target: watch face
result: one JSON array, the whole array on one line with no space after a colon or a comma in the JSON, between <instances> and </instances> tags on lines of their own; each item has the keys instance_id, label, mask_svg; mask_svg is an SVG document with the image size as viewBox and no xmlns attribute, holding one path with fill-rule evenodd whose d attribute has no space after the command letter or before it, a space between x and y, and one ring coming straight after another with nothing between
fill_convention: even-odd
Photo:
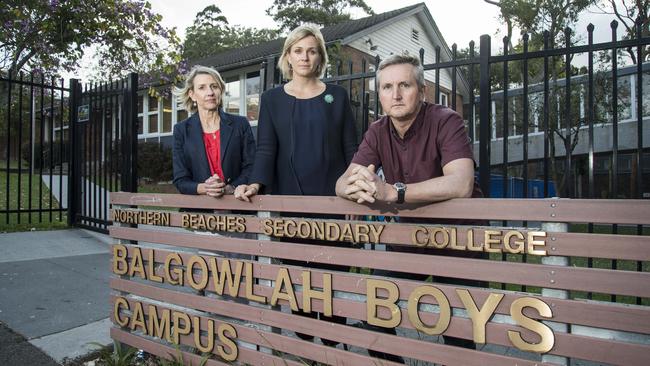
<instances>
[{"instance_id":1,"label":"watch face","mask_svg":"<svg viewBox=\"0 0 650 366\"><path fill-rule=\"evenodd\" d=\"M405 184L401 182L398 182L394 184L395 188L399 190L404 190L406 188Z\"/></svg>"}]
</instances>

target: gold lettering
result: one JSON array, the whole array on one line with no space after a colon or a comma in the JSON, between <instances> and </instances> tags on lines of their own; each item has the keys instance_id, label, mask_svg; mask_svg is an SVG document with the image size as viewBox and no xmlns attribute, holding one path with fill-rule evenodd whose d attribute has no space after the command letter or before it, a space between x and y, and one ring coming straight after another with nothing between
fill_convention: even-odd
<instances>
[{"instance_id":1,"label":"gold lettering","mask_svg":"<svg viewBox=\"0 0 650 366\"><path fill-rule=\"evenodd\" d=\"M356 232L356 237L355 242L358 243L368 243L370 242L370 238L368 234L370 231L369 225L365 224L357 224L356 226L355 224Z\"/></svg>"},{"instance_id":2,"label":"gold lettering","mask_svg":"<svg viewBox=\"0 0 650 366\"><path fill-rule=\"evenodd\" d=\"M171 217L170 213L166 212L165 213L161 213L161 216L160 225L166 226L170 226Z\"/></svg>"},{"instance_id":3,"label":"gold lettering","mask_svg":"<svg viewBox=\"0 0 650 366\"><path fill-rule=\"evenodd\" d=\"M352 233L351 225L349 224L344 224L343 227L340 239L342 241L346 241L353 242L354 240Z\"/></svg>"},{"instance_id":4,"label":"gold lettering","mask_svg":"<svg viewBox=\"0 0 650 366\"><path fill-rule=\"evenodd\" d=\"M323 284L322 291L313 290L311 287L311 272L307 271L303 271L302 274L303 308L303 312L307 313L311 313L311 299L319 299L323 301L323 307L324 309L323 314L327 316L332 316L332 289L331 274L327 273L323 273L322 280Z\"/></svg>"},{"instance_id":5,"label":"gold lettering","mask_svg":"<svg viewBox=\"0 0 650 366\"><path fill-rule=\"evenodd\" d=\"M236 361L238 354L238 349L236 344L233 340L238 336L235 329L231 324L221 323L217 330L219 339L222 344L217 346L218 353L220 357L227 361ZM226 353L226 348L228 350Z\"/></svg>"},{"instance_id":6,"label":"gold lettering","mask_svg":"<svg viewBox=\"0 0 650 366\"><path fill-rule=\"evenodd\" d=\"M168 309L163 309L160 322L158 318L157 307L154 305L148 305L148 325L149 335L155 337L162 339L166 339L167 341L171 342L171 328L170 319L171 311Z\"/></svg>"},{"instance_id":7,"label":"gold lettering","mask_svg":"<svg viewBox=\"0 0 650 366\"><path fill-rule=\"evenodd\" d=\"M448 300L442 291L435 287L431 286L419 286L409 295L408 304L408 316L411 323L416 329L430 335L436 335L441 334L446 331L450 323L451 317L451 308ZM433 326L429 326L423 323L419 315L418 310L419 304L421 297L427 295L434 297L439 306L439 314L437 323Z\"/></svg>"},{"instance_id":8,"label":"gold lettering","mask_svg":"<svg viewBox=\"0 0 650 366\"><path fill-rule=\"evenodd\" d=\"M188 335L191 331L191 322L189 316L186 314L181 312L173 311L172 314L174 327L173 325L173 343L180 346L180 335ZM183 321L181 324L181 319Z\"/></svg>"},{"instance_id":9,"label":"gold lettering","mask_svg":"<svg viewBox=\"0 0 650 366\"><path fill-rule=\"evenodd\" d=\"M552 330L546 325L527 317L523 313L524 307L531 307L537 310L540 316L550 319L553 316L551 308L545 303L539 299L528 297L523 297L513 301L510 308L510 314L517 324L538 334L542 340L538 343L531 343L527 342L521 337L521 333L516 331L508 330L508 337L514 346L521 350L540 353L544 353L548 352L553 348L554 342L554 335Z\"/></svg>"},{"instance_id":10,"label":"gold lettering","mask_svg":"<svg viewBox=\"0 0 650 366\"><path fill-rule=\"evenodd\" d=\"M465 289L456 289L456 292L460 298L466 309L468 314L472 321L473 327L473 340L477 343L486 343L485 338L486 324L496 309L498 305L504 296L504 294L494 293L490 293L488 297L481 308L479 310L469 291Z\"/></svg>"},{"instance_id":11,"label":"gold lettering","mask_svg":"<svg viewBox=\"0 0 650 366\"><path fill-rule=\"evenodd\" d=\"M203 258L199 256L194 255L189 258L187 265L187 280L190 286L196 290L203 290L207 286L208 280L208 271L207 264ZM195 281L194 266L196 263L200 268L200 281L198 282Z\"/></svg>"},{"instance_id":12,"label":"gold lettering","mask_svg":"<svg viewBox=\"0 0 650 366\"><path fill-rule=\"evenodd\" d=\"M524 253L524 235L517 231L507 231L503 238L503 243L505 251L512 253ZM515 247L511 246L511 242L516 245ZM512 240L513 237L517 237L515 238L519 240Z\"/></svg>"},{"instance_id":13,"label":"gold lettering","mask_svg":"<svg viewBox=\"0 0 650 366\"><path fill-rule=\"evenodd\" d=\"M125 246L120 244L115 244L117 245L113 245L113 273L117 275L125 275L128 271L128 265L126 260L128 252Z\"/></svg>"},{"instance_id":14,"label":"gold lettering","mask_svg":"<svg viewBox=\"0 0 650 366\"><path fill-rule=\"evenodd\" d=\"M284 230L288 237L295 237L296 235L296 222L292 220L286 220L284 223ZM289 229L291 228L292 230L290 231Z\"/></svg>"},{"instance_id":15,"label":"gold lettering","mask_svg":"<svg viewBox=\"0 0 650 366\"><path fill-rule=\"evenodd\" d=\"M429 239L428 234L428 230L423 227L419 227L412 231L412 243L417 245L420 246L426 246L428 243ZM418 234L423 234L423 237L422 237Z\"/></svg>"},{"instance_id":16,"label":"gold lettering","mask_svg":"<svg viewBox=\"0 0 650 366\"><path fill-rule=\"evenodd\" d=\"M200 317L196 316L192 316L192 320L194 331L193 333L194 337L194 341L196 348L202 352L207 353L211 353L214 348L214 319L207 319L208 328L206 332L207 334L207 345L204 346L201 342L200 321Z\"/></svg>"},{"instance_id":17,"label":"gold lettering","mask_svg":"<svg viewBox=\"0 0 650 366\"><path fill-rule=\"evenodd\" d=\"M224 258L221 262L221 269L218 268L216 258L210 258L210 266L212 273L215 288L215 292L220 295L223 295L224 285L228 282L228 291L231 297L237 297L238 295L243 265L242 261L236 261L235 275L233 275L230 265L230 261Z\"/></svg>"},{"instance_id":18,"label":"gold lettering","mask_svg":"<svg viewBox=\"0 0 650 366\"><path fill-rule=\"evenodd\" d=\"M132 278L136 272L137 272L142 279L146 279L141 250L137 247L133 247L133 254L131 259L130 268L128 275Z\"/></svg>"},{"instance_id":19,"label":"gold lettering","mask_svg":"<svg viewBox=\"0 0 650 366\"><path fill-rule=\"evenodd\" d=\"M367 291L367 321L369 324L387 328L395 328L401 323L401 312L399 308L396 304L399 298L399 289L394 283L384 280L366 279ZM388 309L391 315L388 319L383 319L378 316L378 307L383 307ZM378 298L377 289L382 288L388 292L388 296L385 298Z\"/></svg>"},{"instance_id":20,"label":"gold lettering","mask_svg":"<svg viewBox=\"0 0 650 366\"><path fill-rule=\"evenodd\" d=\"M145 324L143 308L141 302L135 302L133 313L131 319L130 330L134 331L136 327L139 327L143 333L147 334L146 324Z\"/></svg>"},{"instance_id":21,"label":"gold lettering","mask_svg":"<svg viewBox=\"0 0 650 366\"><path fill-rule=\"evenodd\" d=\"M429 240L430 244L436 248L438 249L442 249L446 248L449 243L449 234L446 230L446 229L441 227L437 227L432 229L431 230ZM438 242L438 233L442 234L443 241L442 242Z\"/></svg>"},{"instance_id":22,"label":"gold lettering","mask_svg":"<svg viewBox=\"0 0 650 366\"><path fill-rule=\"evenodd\" d=\"M483 249L481 245L476 245L474 242L474 234L473 229L468 229L467 232L467 249L470 251L482 251Z\"/></svg>"},{"instance_id":23,"label":"gold lettering","mask_svg":"<svg viewBox=\"0 0 650 366\"><path fill-rule=\"evenodd\" d=\"M129 318L128 317L122 318L120 315L120 307L123 307L126 311L130 310L129 305L126 299L122 297L118 297L115 299L114 308L114 318L117 324L123 327L127 326L129 322Z\"/></svg>"},{"instance_id":24,"label":"gold lettering","mask_svg":"<svg viewBox=\"0 0 650 366\"><path fill-rule=\"evenodd\" d=\"M280 298L281 299L288 301L292 310L297 311L299 310L296 299L291 280L289 274L288 269L284 268L280 268L278 272L274 288L270 302L270 305L275 306ZM286 288L286 292L282 292L282 288Z\"/></svg>"},{"instance_id":25,"label":"gold lettering","mask_svg":"<svg viewBox=\"0 0 650 366\"><path fill-rule=\"evenodd\" d=\"M385 227L384 225L375 225L371 224L370 227L371 233L373 237L373 243L378 244L380 240L380 237Z\"/></svg>"},{"instance_id":26,"label":"gold lettering","mask_svg":"<svg viewBox=\"0 0 650 366\"><path fill-rule=\"evenodd\" d=\"M466 250L466 247L458 244L458 233L456 228L450 228L450 237L451 235L450 242L450 248L456 250Z\"/></svg>"},{"instance_id":27,"label":"gold lettering","mask_svg":"<svg viewBox=\"0 0 650 366\"><path fill-rule=\"evenodd\" d=\"M183 266L182 259L178 253L170 253L165 260L164 269L164 273L166 277L168 283L174 285L183 285L183 273L182 269L178 268L171 269L172 261L176 262L176 265ZM175 277L171 276L175 273Z\"/></svg>"},{"instance_id":28,"label":"gold lettering","mask_svg":"<svg viewBox=\"0 0 650 366\"><path fill-rule=\"evenodd\" d=\"M190 223L189 222L189 214L182 214L181 219L181 226L185 228L189 227Z\"/></svg>"},{"instance_id":29,"label":"gold lettering","mask_svg":"<svg viewBox=\"0 0 650 366\"><path fill-rule=\"evenodd\" d=\"M500 231L492 230L485 230L484 235L484 248L485 252L495 253L499 253L501 252L500 248L494 247L492 247L493 244L497 244L501 243L501 239L499 238L493 238L493 236L498 236L502 233Z\"/></svg>"},{"instance_id":30,"label":"gold lettering","mask_svg":"<svg viewBox=\"0 0 650 366\"><path fill-rule=\"evenodd\" d=\"M258 302L264 304L266 303L266 297L254 294L254 283L253 268L253 264L249 262L245 262L245 285L246 293L245 295L248 300Z\"/></svg>"},{"instance_id":31,"label":"gold lettering","mask_svg":"<svg viewBox=\"0 0 650 366\"><path fill-rule=\"evenodd\" d=\"M311 236L310 236L312 239L325 240L325 232L324 223L322 222L312 221L311 223L310 221L311 229Z\"/></svg>"},{"instance_id":32,"label":"gold lettering","mask_svg":"<svg viewBox=\"0 0 650 366\"><path fill-rule=\"evenodd\" d=\"M299 221L298 226L297 235L301 238L305 239L310 237L310 226L309 222L305 221ZM303 230L306 229L306 231Z\"/></svg>"},{"instance_id":33,"label":"gold lettering","mask_svg":"<svg viewBox=\"0 0 650 366\"><path fill-rule=\"evenodd\" d=\"M546 238L546 232L541 232L533 231L528 233L528 241L527 245L528 249L528 254L537 255L543 256L547 254L546 249L538 249L535 247L540 246L545 247L545 240L536 240L536 237L541 237Z\"/></svg>"},{"instance_id":34,"label":"gold lettering","mask_svg":"<svg viewBox=\"0 0 650 366\"><path fill-rule=\"evenodd\" d=\"M236 219L236 224L237 222L236 228L236 232L240 232L241 233L246 231L245 220L243 217L239 217L239 215Z\"/></svg>"},{"instance_id":35,"label":"gold lettering","mask_svg":"<svg viewBox=\"0 0 650 366\"><path fill-rule=\"evenodd\" d=\"M336 241L339 239L340 235L340 228L337 224L328 222L325 222L325 236L326 240L331 241Z\"/></svg>"}]
</instances>

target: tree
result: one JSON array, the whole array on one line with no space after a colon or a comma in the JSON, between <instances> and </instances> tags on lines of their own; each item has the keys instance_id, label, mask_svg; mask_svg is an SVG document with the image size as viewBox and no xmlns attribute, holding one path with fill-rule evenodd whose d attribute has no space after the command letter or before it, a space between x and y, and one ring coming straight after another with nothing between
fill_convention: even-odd
<instances>
[{"instance_id":1,"label":"tree","mask_svg":"<svg viewBox=\"0 0 650 366\"><path fill-rule=\"evenodd\" d=\"M280 31L288 31L304 23L312 23L321 26L327 26L340 23L351 19L350 8L356 8L360 9L369 15L374 15L372 8L366 4L364 0L274 0L273 5L266 10L266 13L273 18L273 20L280 24Z\"/></svg>"},{"instance_id":2,"label":"tree","mask_svg":"<svg viewBox=\"0 0 650 366\"><path fill-rule=\"evenodd\" d=\"M641 23L641 37L650 37L650 20L649 16L650 0L603 0L596 5L601 14L606 14L613 15L625 29L625 34L622 39L632 39L636 38L637 30L637 22ZM633 64L637 64L637 56L636 49L628 48L625 51ZM650 46L646 45L642 50L642 62L650 60Z\"/></svg>"},{"instance_id":3,"label":"tree","mask_svg":"<svg viewBox=\"0 0 650 366\"><path fill-rule=\"evenodd\" d=\"M279 32L269 29L259 29L246 27L238 25L231 26L226 18L218 7L214 5L210 5L197 14L193 25L187 28L186 33L186 38L183 47L183 57L187 60L195 60L215 54L230 49L243 47L271 40L277 38Z\"/></svg>"},{"instance_id":4,"label":"tree","mask_svg":"<svg viewBox=\"0 0 650 366\"><path fill-rule=\"evenodd\" d=\"M567 42L571 45L578 40L572 30L580 15L593 5L597 0L483 0L500 8L500 16L504 21L508 35L506 41L509 53L522 52L522 41L513 45L512 38L513 29L518 28L525 34L529 34L529 50L542 49L546 40L550 49L566 46ZM579 109L578 103L580 99L579 92L573 88L569 93L571 111L568 116L564 115L564 100L566 96L566 90L559 86L558 80L565 77L565 72L566 61L560 57L550 57L549 62L549 75L544 75L540 59L528 61L529 81L538 82L548 77L551 86L549 100L559 104L560 108L549 108L549 121L557 121L561 123L549 123L548 132L550 137L549 149L551 174L558 187L558 192L571 194L572 188L567 186L569 171L561 175L558 163L561 158L557 156L555 138L559 139L563 145L567 156L571 155L578 144L580 127L590 122L580 118L579 113L573 112ZM513 62L509 75L510 81L521 85L524 76L522 62ZM578 70L571 66L569 72L571 76L576 75ZM531 106L530 111L541 106ZM538 126L541 131L543 126Z\"/></svg>"},{"instance_id":5,"label":"tree","mask_svg":"<svg viewBox=\"0 0 650 366\"><path fill-rule=\"evenodd\" d=\"M62 71L71 71L77 67L83 55L91 46L95 47L98 65L104 75L119 75L129 71L143 71L160 68L167 64L178 62L178 46L180 42L173 29L168 29L160 25L161 16L152 12L149 2L134 0L10 0L0 7L0 22L3 26L0 30L0 67L14 73L23 70L43 72L52 76Z\"/></svg>"}]
</instances>

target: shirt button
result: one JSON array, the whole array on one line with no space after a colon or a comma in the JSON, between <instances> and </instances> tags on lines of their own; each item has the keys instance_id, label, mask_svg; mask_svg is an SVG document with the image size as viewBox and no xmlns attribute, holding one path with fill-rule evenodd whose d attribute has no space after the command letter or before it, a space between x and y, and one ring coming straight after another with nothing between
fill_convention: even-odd
<instances>
[{"instance_id":1,"label":"shirt button","mask_svg":"<svg viewBox=\"0 0 650 366\"><path fill-rule=\"evenodd\" d=\"M408 173L404 173L405 177L408 177L410 175Z\"/></svg>"},{"instance_id":2,"label":"shirt button","mask_svg":"<svg viewBox=\"0 0 650 366\"><path fill-rule=\"evenodd\" d=\"M405 151L408 149L406 148L408 147L404 146L401 148Z\"/></svg>"}]
</instances>

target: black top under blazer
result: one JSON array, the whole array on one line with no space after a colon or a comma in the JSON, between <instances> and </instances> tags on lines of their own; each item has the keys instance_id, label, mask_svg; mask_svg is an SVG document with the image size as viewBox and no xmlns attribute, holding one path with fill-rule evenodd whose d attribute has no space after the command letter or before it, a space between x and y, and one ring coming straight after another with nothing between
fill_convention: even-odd
<instances>
[{"instance_id":1,"label":"black top under blazer","mask_svg":"<svg viewBox=\"0 0 650 366\"><path fill-rule=\"evenodd\" d=\"M300 157L295 156L295 140L301 137L295 135L294 123L301 123L293 120L294 105L296 98L288 94L283 89L283 85L266 91L262 94L257 132L257 150L254 168L249 179L249 183L259 183L263 185L265 193L288 195L303 195L293 162ZM322 168L322 175L312 178L315 182L326 180L325 189L320 195L335 195L335 184L340 175L344 173L351 161L357 147L356 128L347 92L344 88L336 85L326 84L326 90L319 96L325 105L327 125L327 133L325 137L325 154L326 164ZM303 185L311 183L303 181Z\"/></svg>"},{"instance_id":2,"label":"black top under blazer","mask_svg":"<svg viewBox=\"0 0 650 366\"><path fill-rule=\"evenodd\" d=\"M187 119L175 125L173 132L174 139L173 152L173 183L181 194L197 194L197 186L211 176L210 169L203 139L203 131L198 113L195 113ZM255 142L250 125L246 117L225 113L220 108L220 149L221 165L226 183L235 187L241 184L247 184L250 173L253 167L253 161L255 154Z\"/></svg>"}]
</instances>

